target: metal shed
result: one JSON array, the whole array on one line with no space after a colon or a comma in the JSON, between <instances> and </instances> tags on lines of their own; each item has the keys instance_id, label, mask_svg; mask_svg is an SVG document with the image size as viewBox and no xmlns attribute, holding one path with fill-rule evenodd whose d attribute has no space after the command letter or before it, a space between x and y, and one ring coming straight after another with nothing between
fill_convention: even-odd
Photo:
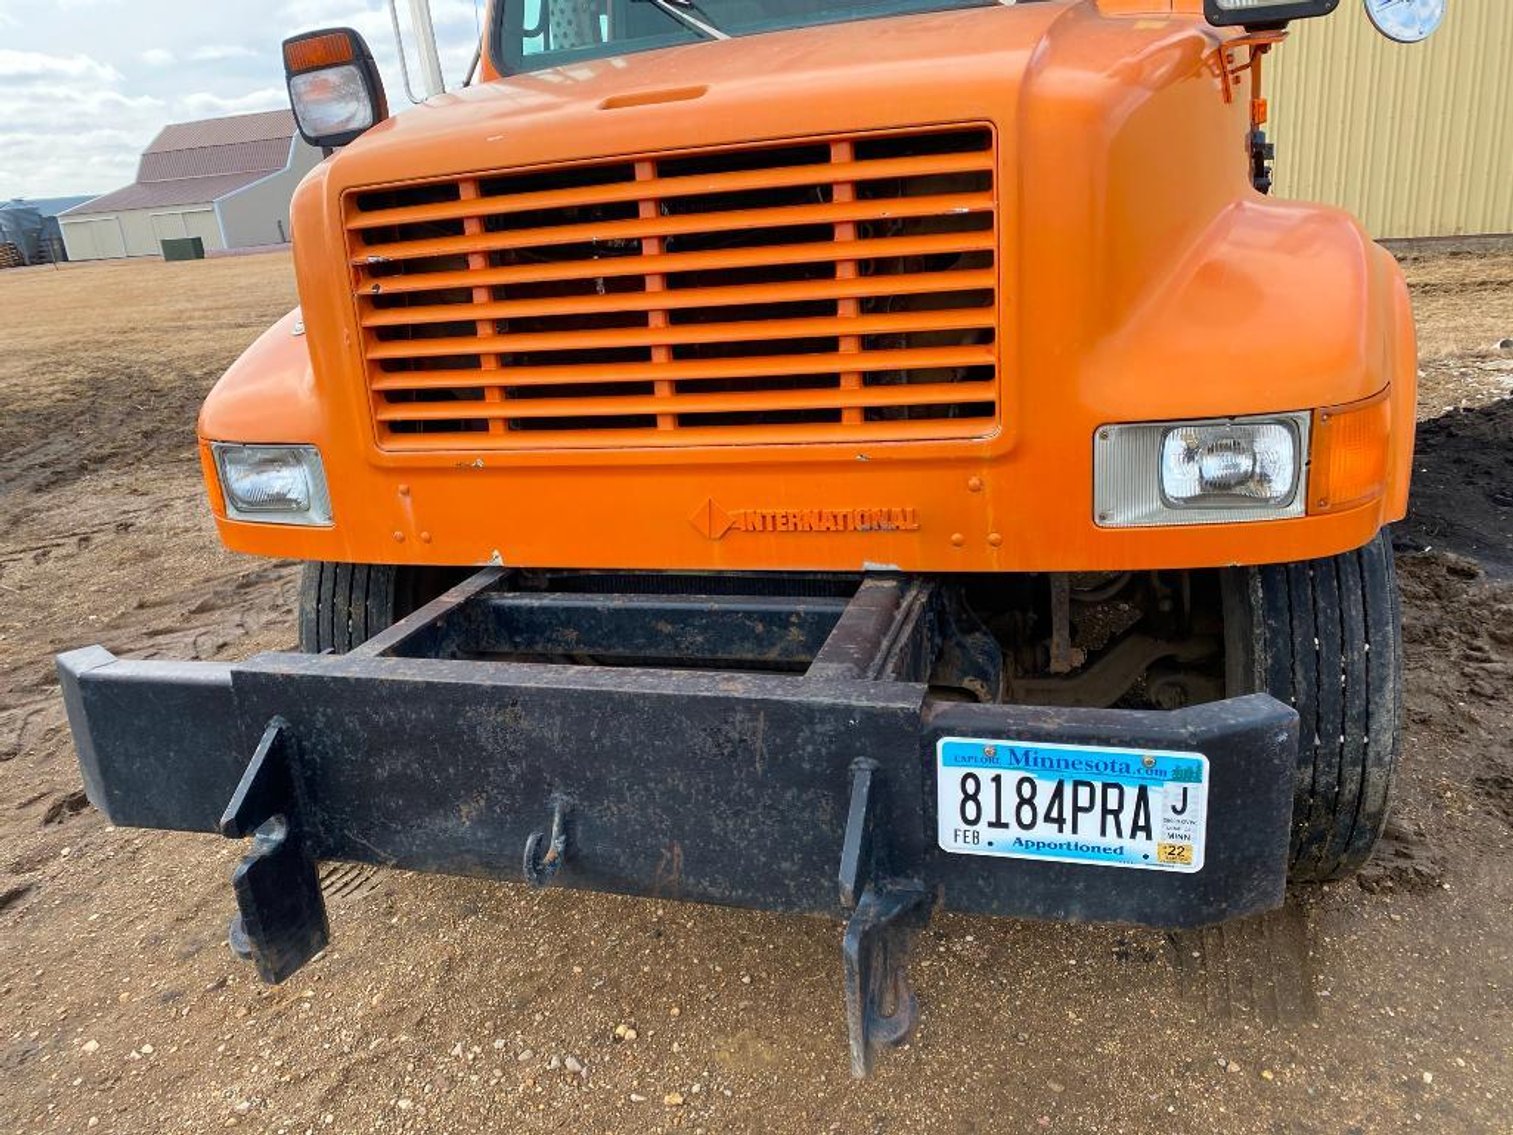
<instances>
[{"instance_id":1,"label":"metal shed","mask_svg":"<svg viewBox=\"0 0 1513 1135\"><path fill-rule=\"evenodd\" d=\"M1278 144L1277 194L1337 204L1357 215L1377 238L1442 238L1513 234L1513 71L1507 58L1513 46L1513 3L1508 0L1452 0L1443 28L1426 42L1410 46L1391 44L1372 30L1357 0L1347 0L1331 18L1297 22L1276 56L1270 95L1275 140Z\"/></svg>"},{"instance_id":2,"label":"metal shed","mask_svg":"<svg viewBox=\"0 0 1513 1135\"><path fill-rule=\"evenodd\" d=\"M174 124L161 131L141 157L136 182L64 213L60 220L70 260L159 255L163 239L199 237L207 251L285 243L289 238L289 203L298 181L321 160L321 153L299 137L291 111L281 110Z\"/></svg>"}]
</instances>

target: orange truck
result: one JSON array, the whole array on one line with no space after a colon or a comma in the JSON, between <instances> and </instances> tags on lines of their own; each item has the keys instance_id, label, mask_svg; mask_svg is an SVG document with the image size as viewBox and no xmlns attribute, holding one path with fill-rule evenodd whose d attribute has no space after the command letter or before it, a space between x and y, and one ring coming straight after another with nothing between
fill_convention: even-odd
<instances>
[{"instance_id":1,"label":"orange truck","mask_svg":"<svg viewBox=\"0 0 1513 1135\"><path fill-rule=\"evenodd\" d=\"M232 550L305 561L298 651L228 663L127 660L91 646L58 661L89 798L117 824L252 838L234 882L233 947L278 982L324 946L330 933L315 864L334 859L844 918L843 971L854 1071L907 1035L918 1013L905 973L909 941L937 906L989 915L1185 927L1256 914L1280 904L1288 880L1330 880L1361 866L1381 833L1400 736L1401 643L1388 525L1405 514L1417 372L1408 292L1393 258L1340 210L1271 198L1262 66L1294 20L1330 14L1338 0L494 0L469 82L392 117L370 49L347 28L287 40L287 81L302 134L331 155L299 187L291 210L300 308L266 332L214 387L198 420L204 477L221 538ZM1423 38L1444 0L1367 0L1368 14L1397 39Z\"/></svg>"}]
</instances>

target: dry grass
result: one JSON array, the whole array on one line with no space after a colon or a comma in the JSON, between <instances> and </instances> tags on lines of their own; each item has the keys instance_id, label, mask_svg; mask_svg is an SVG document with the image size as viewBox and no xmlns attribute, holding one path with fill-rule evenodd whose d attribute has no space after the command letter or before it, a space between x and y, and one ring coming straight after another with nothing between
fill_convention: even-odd
<instances>
[{"instance_id":1,"label":"dry grass","mask_svg":"<svg viewBox=\"0 0 1513 1135\"><path fill-rule=\"evenodd\" d=\"M297 304L290 258L286 252L178 263L138 260L31 268L0 272L0 309L9 315L0 325L0 387L32 407L73 394L80 383L110 380L109 366L127 365L173 382L225 365L272 322Z\"/></svg>"},{"instance_id":2,"label":"dry grass","mask_svg":"<svg viewBox=\"0 0 1513 1135\"><path fill-rule=\"evenodd\" d=\"M1403 265L1412 293L1419 330L1421 360L1429 361L1454 356L1513 357L1498 349L1497 343L1513 337L1513 252L1481 255L1445 255L1405 259Z\"/></svg>"},{"instance_id":3,"label":"dry grass","mask_svg":"<svg viewBox=\"0 0 1513 1135\"><path fill-rule=\"evenodd\" d=\"M1419 417L1428 419L1455 410L1484 405L1513 395L1513 351L1499 347L1501 341L1513 338L1513 253L1435 255L1409 258L1403 263L1412 293L1418 328L1420 355Z\"/></svg>"}]
</instances>

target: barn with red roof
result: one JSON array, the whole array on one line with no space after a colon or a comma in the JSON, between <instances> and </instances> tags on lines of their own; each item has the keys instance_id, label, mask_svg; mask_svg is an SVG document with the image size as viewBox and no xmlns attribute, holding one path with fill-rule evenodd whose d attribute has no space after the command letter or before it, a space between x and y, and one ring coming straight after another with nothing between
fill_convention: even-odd
<instances>
[{"instance_id":1,"label":"barn with red roof","mask_svg":"<svg viewBox=\"0 0 1513 1135\"><path fill-rule=\"evenodd\" d=\"M142 154L135 182L70 210L59 217L70 260L160 255L164 239L200 237L206 252L286 243L289 238L289 204L298 181L321 160L321 153L301 140L290 110L280 110L173 124L164 128Z\"/></svg>"}]
</instances>

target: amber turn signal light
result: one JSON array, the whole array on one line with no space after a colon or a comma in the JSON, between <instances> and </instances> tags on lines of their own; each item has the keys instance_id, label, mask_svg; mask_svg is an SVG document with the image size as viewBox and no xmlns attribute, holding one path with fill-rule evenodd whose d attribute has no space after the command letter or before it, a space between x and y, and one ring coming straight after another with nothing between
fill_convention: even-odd
<instances>
[{"instance_id":1,"label":"amber turn signal light","mask_svg":"<svg viewBox=\"0 0 1513 1135\"><path fill-rule=\"evenodd\" d=\"M1314 413L1308 510L1312 514L1344 511L1368 502L1381 495L1386 489L1391 411L1388 389L1356 403L1320 409Z\"/></svg>"},{"instance_id":2,"label":"amber turn signal light","mask_svg":"<svg viewBox=\"0 0 1513 1135\"><path fill-rule=\"evenodd\" d=\"M319 32L286 40L283 45L283 55L286 72L291 75L313 70L355 62L357 55L356 47L350 34L343 30Z\"/></svg>"}]
</instances>

